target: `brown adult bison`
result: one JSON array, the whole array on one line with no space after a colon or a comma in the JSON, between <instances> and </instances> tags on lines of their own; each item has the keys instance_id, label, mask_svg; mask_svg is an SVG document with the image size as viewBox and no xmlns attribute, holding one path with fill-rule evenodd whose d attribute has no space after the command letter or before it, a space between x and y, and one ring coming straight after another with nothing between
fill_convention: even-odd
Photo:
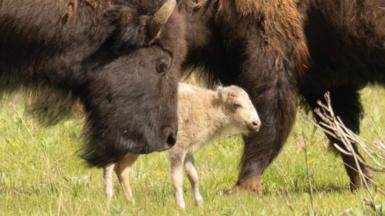
<instances>
[{"instance_id":1,"label":"brown adult bison","mask_svg":"<svg viewBox=\"0 0 385 216\"><path fill-rule=\"evenodd\" d=\"M220 81L227 85L236 84L247 90L255 105L259 110L263 125L260 132L245 138L245 147L238 181L235 188L257 191L262 190L260 177L266 168L279 153L292 127L296 114L299 98L303 98L304 104L313 109L317 100L322 99L325 92L330 91L335 111L348 127L358 133L362 110L358 91L366 85L376 83L385 84L385 0L201 0L195 1L185 0L183 5L188 21L187 31L188 53L185 68L202 67L207 69L209 78ZM351 183L351 189L357 189L361 183L351 156L342 155ZM362 165L364 172L370 177L370 171ZM341 144L337 139L330 142Z\"/></svg>"},{"instance_id":2,"label":"brown adult bison","mask_svg":"<svg viewBox=\"0 0 385 216\"><path fill-rule=\"evenodd\" d=\"M175 0L13 0L1 0L0 5L0 87L2 91L10 91L23 87L33 90L44 88L48 88L66 95L70 94L74 100L79 99L84 106L87 116L87 143L84 156L91 165L103 166L119 160L128 153L146 153L165 150L174 145L177 128L176 101L177 82L180 65L185 53L184 37L184 27L180 21L181 17L175 9L176 4Z\"/></svg>"}]
</instances>

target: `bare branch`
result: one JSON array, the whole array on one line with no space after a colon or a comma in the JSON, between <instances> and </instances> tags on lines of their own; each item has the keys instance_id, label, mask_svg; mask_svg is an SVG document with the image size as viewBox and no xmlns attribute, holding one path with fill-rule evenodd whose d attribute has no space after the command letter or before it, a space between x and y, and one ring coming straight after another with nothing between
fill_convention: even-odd
<instances>
[{"instance_id":1,"label":"bare branch","mask_svg":"<svg viewBox=\"0 0 385 216\"><path fill-rule=\"evenodd\" d=\"M315 125L327 134L327 135L340 141L342 145L334 144L335 149L345 155L351 156L354 160L356 168L346 164L345 165L357 171L365 187L370 199L365 199L364 203L371 207L377 215L378 209L375 203L375 191L384 194L385 190L376 182L369 177L363 171L364 167L376 172L385 172L385 146L383 142L376 142L371 145L369 145L363 141L364 140L344 125L343 121L337 116L335 114L332 107L330 97L330 93L326 93L324 97L324 102L318 101L319 108L314 110L315 115L319 118L319 122ZM364 154L369 157L372 164L370 164L361 157L356 150L357 147L363 150ZM370 183L376 186L376 191L371 190L369 187L369 183Z\"/></svg>"}]
</instances>

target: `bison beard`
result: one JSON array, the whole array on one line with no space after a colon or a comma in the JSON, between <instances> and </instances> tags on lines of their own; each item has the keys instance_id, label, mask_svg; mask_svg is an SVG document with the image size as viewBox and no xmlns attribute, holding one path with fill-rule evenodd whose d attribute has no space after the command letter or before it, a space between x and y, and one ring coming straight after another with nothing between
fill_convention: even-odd
<instances>
[{"instance_id":1,"label":"bison beard","mask_svg":"<svg viewBox=\"0 0 385 216\"><path fill-rule=\"evenodd\" d=\"M248 92L260 114L263 125L259 133L246 137L243 157L238 181L234 189L245 189L259 192L262 188L260 176L278 154L287 138L294 122L299 98L303 98L304 104L312 109L316 108L316 101L320 99L326 91L330 91L334 109L348 127L358 133L361 111L358 90L370 83L385 83L385 2L380 0L361 1L357 0L290 0L286 1L274 0L239 0L235 1L225 0L208 0L198 7L187 0L183 4L188 21L187 29L188 54L183 68L204 67L207 73L202 74L212 81L218 80L227 85L232 84L239 85ZM350 179L352 191L361 185L355 164L350 156L342 155ZM370 178L370 171L362 165L363 170ZM334 143L341 144L338 140L329 140Z\"/></svg>"},{"instance_id":2,"label":"bison beard","mask_svg":"<svg viewBox=\"0 0 385 216\"><path fill-rule=\"evenodd\" d=\"M72 104L70 100L79 100L84 106L87 118L86 130L87 140L83 155L91 165L103 166L119 160L128 152L139 153L146 153L165 150L171 147L177 130L176 99L177 83L180 65L185 53L184 30L183 18L175 8L176 0L117 0L111 1L93 0L2 0L0 6L0 86L2 91L12 91L19 88L26 88L31 91L44 89L38 96L42 96L56 92L63 96L69 96L63 105ZM37 106L45 109L58 100L54 96L46 100L39 100ZM56 110L51 117L58 118L62 117ZM61 109L60 103L56 108Z\"/></svg>"}]
</instances>

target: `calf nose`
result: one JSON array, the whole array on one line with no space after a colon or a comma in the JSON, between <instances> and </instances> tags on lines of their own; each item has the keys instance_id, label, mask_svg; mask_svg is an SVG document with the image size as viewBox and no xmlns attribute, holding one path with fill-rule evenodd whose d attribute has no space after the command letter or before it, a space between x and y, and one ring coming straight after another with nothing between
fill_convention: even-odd
<instances>
[{"instance_id":1,"label":"calf nose","mask_svg":"<svg viewBox=\"0 0 385 216\"><path fill-rule=\"evenodd\" d=\"M173 129L169 127L167 127L164 129L164 133L166 138L166 143L170 148L174 146L176 143L176 131Z\"/></svg>"},{"instance_id":2,"label":"calf nose","mask_svg":"<svg viewBox=\"0 0 385 216\"><path fill-rule=\"evenodd\" d=\"M252 121L251 124L251 129L257 132L258 132L261 126L261 122L259 121Z\"/></svg>"}]
</instances>

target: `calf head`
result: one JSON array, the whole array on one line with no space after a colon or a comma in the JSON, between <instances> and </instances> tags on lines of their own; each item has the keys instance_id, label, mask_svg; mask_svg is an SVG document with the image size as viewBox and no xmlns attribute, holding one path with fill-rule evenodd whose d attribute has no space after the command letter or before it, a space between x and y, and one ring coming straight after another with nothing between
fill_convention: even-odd
<instances>
[{"instance_id":1,"label":"calf head","mask_svg":"<svg viewBox=\"0 0 385 216\"><path fill-rule=\"evenodd\" d=\"M166 150L172 147L176 143L177 123L177 82L179 78L179 67L185 54L183 23L180 23L178 15L173 12L176 4L175 0L167 0L153 16L146 14L140 15L140 11L145 11L147 1L137 1L142 7L136 10L128 9L125 20L118 19L123 27L127 26L116 31L112 38L108 42L108 49L113 49L112 55L119 54L115 57L107 56L97 56L97 64L101 64L100 58L109 58L113 60L106 60L102 66L99 65L87 73L87 81L79 90L85 105L87 114L87 136L88 144L85 149L84 156L90 165L103 166L120 160L128 153L140 154Z\"/></svg>"},{"instance_id":2,"label":"calf head","mask_svg":"<svg viewBox=\"0 0 385 216\"><path fill-rule=\"evenodd\" d=\"M218 97L221 102L223 106L222 107L226 115L230 120L231 124L238 128L244 133L253 132L258 132L261 125L261 122L259 116L248 95L244 90L236 86L229 86L227 87L218 87L217 90Z\"/></svg>"}]
</instances>

